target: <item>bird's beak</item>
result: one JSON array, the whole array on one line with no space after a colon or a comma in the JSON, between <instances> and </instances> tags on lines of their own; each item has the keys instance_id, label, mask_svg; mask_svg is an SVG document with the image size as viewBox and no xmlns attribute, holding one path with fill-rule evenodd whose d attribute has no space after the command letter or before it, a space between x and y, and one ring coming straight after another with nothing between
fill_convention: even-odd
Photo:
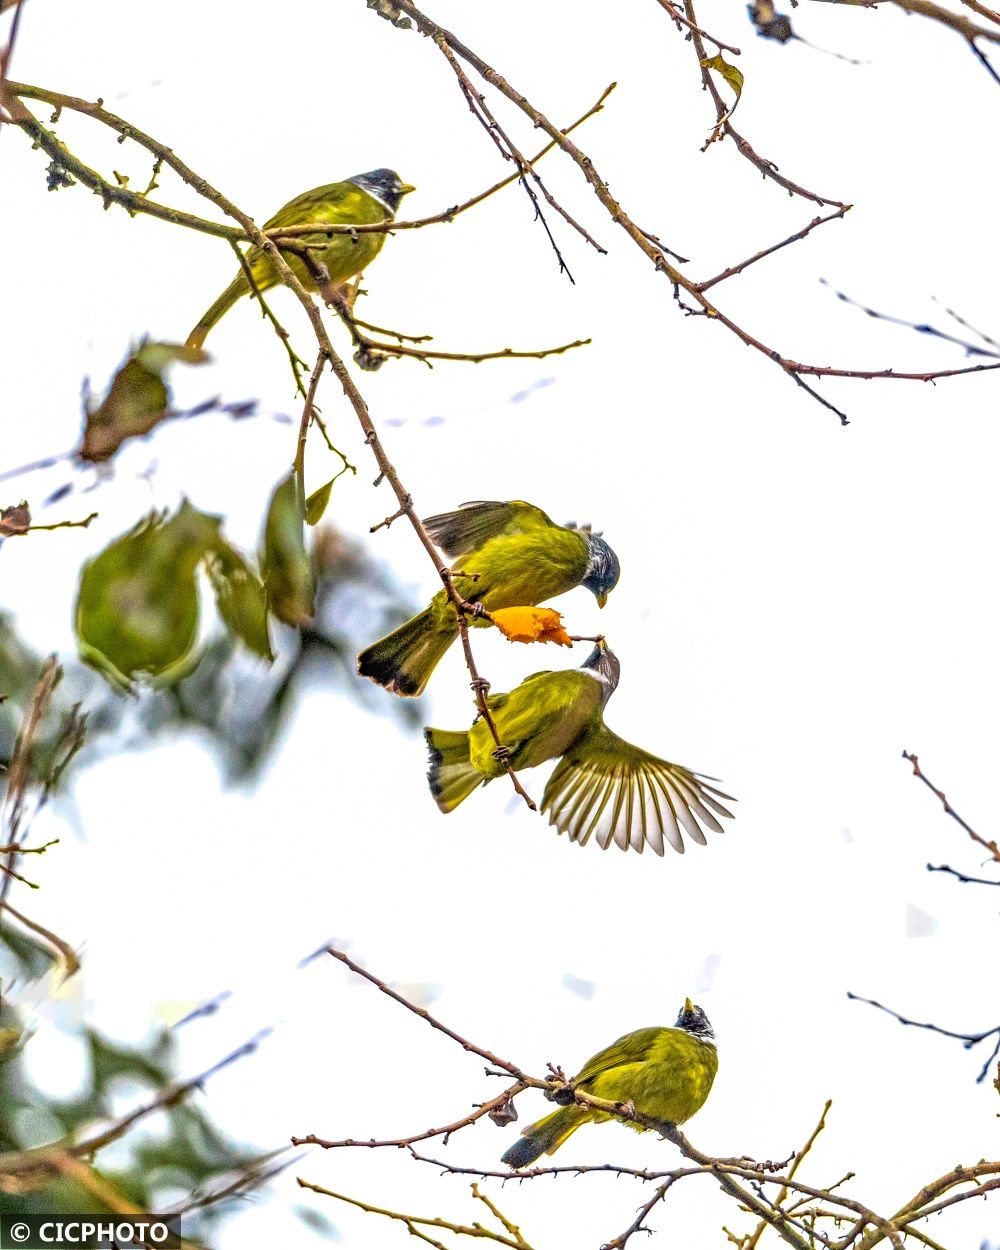
<instances>
[{"instance_id":1,"label":"bird's beak","mask_svg":"<svg viewBox=\"0 0 1000 1250\"><path fill-rule=\"evenodd\" d=\"M399 187L400 194L403 195L414 192L417 188L413 185L404 183Z\"/></svg>"},{"instance_id":2,"label":"bird's beak","mask_svg":"<svg viewBox=\"0 0 1000 1250\"><path fill-rule=\"evenodd\" d=\"M690 1013L694 1010L694 1006L689 997L685 999L684 1009L685 1013Z\"/></svg>"},{"instance_id":3,"label":"bird's beak","mask_svg":"<svg viewBox=\"0 0 1000 1250\"><path fill-rule=\"evenodd\" d=\"M603 609L606 604L608 596L607 593L600 593L595 596L599 608Z\"/></svg>"}]
</instances>

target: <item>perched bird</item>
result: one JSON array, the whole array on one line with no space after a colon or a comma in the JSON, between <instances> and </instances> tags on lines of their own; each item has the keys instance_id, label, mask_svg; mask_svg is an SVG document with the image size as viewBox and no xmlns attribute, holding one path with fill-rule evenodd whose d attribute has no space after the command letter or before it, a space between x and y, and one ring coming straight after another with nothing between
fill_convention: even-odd
<instances>
[{"instance_id":1,"label":"perched bird","mask_svg":"<svg viewBox=\"0 0 1000 1250\"><path fill-rule=\"evenodd\" d=\"M690 1119L706 1102L719 1066L714 1031L703 1010L686 999L674 1027L649 1027L627 1034L591 1058L571 1083L572 1088L601 1099L624 1104L648 1117L678 1125ZM560 1109L524 1129L521 1138L502 1155L502 1162L516 1170L534 1164L544 1153L553 1154L577 1128L588 1122L600 1123L616 1118L610 1113L575 1103ZM633 1121L621 1121L637 1131L646 1131L646 1127Z\"/></svg>"},{"instance_id":2,"label":"perched bird","mask_svg":"<svg viewBox=\"0 0 1000 1250\"><path fill-rule=\"evenodd\" d=\"M579 670L545 671L531 675L512 692L487 696L487 701L504 750L500 753L484 720L478 719L469 731L424 730L430 753L428 780L439 809L449 813L481 785L505 773L505 758L516 771L534 767L552 758L562 756L545 789L540 810L550 812L550 823L583 845L593 836L603 849L613 842L623 850L632 848L641 853L646 844L662 856L665 838L676 851L683 853L682 827L696 843L707 844L702 825L718 833L723 831L715 815L733 816L717 799L731 799L701 775L658 758L618 737L604 725L604 707L618 684L621 665L602 639Z\"/></svg>"},{"instance_id":3,"label":"perched bird","mask_svg":"<svg viewBox=\"0 0 1000 1250\"><path fill-rule=\"evenodd\" d=\"M317 223L336 225L365 225L392 221L404 196L416 188L401 181L394 171L382 168L310 190L292 199L264 224L263 230ZM307 291L332 291L362 272L374 260L384 244L386 233L374 232L326 234L319 232L297 236L281 246L281 255ZM209 331L236 302L253 289L243 268L188 335L186 347L201 348ZM251 246L244 259L260 292L274 286L279 281L270 261L256 246Z\"/></svg>"},{"instance_id":4,"label":"perched bird","mask_svg":"<svg viewBox=\"0 0 1000 1250\"><path fill-rule=\"evenodd\" d=\"M581 585L592 591L601 608L620 577L618 558L605 540L588 529L556 525L541 509L520 500L508 502L470 502L457 510L426 519L423 523L434 542L453 560L456 590L470 603L481 605L486 611L517 606L533 606ZM411 697L421 694L433 670L459 633L455 610L443 589L433 598L427 609L358 655L358 672L397 694ZM487 626L488 620L472 618L472 625Z\"/></svg>"}]
</instances>

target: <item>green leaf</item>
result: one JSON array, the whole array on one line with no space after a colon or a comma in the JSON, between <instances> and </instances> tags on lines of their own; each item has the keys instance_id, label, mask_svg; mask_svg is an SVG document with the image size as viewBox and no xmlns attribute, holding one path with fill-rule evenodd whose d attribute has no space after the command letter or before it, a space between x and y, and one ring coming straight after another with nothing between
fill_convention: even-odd
<instances>
[{"instance_id":1,"label":"green leaf","mask_svg":"<svg viewBox=\"0 0 1000 1250\"><path fill-rule=\"evenodd\" d=\"M263 579L269 608L280 620L299 628L312 620L315 600L315 576L312 561L305 547L304 528L305 509L301 484L292 472L277 487L272 496L266 520L262 565Z\"/></svg>"},{"instance_id":2,"label":"green leaf","mask_svg":"<svg viewBox=\"0 0 1000 1250\"><path fill-rule=\"evenodd\" d=\"M172 518L154 512L85 565L82 571L76 613L76 629L81 656L118 688L128 691L136 678L145 677L157 684L167 684L185 674L196 662L192 654L198 631L199 609L195 570L208 550L219 545L220 518L201 513L185 500Z\"/></svg>"},{"instance_id":3,"label":"green leaf","mask_svg":"<svg viewBox=\"0 0 1000 1250\"><path fill-rule=\"evenodd\" d=\"M720 53L711 58L706 58L700 61L700 67L717 71L734 91L736 100L728 115L731 115L740 99L744 82L744 75L737 67L726 62Z\"/></svg>"},{"instance_id":4,"label":"green leaf","mask_svg":"<svg viewBox=\"0 0 1000 1250\"><path fill-rule=\"evenodd\" d=\"M263 583L241 554L221 538L206 557L206 570L213 589L219 614L229 630L243 641L248 648L269 661L273 659L267 624L268 608Z\"/></svg>"},{"instance_id":5,"label":"green leaf","mask_svg":"<svg viewBox=\"0 0 1000 1250\"><path fill-rule=\"evenodd\" d=\"M143 341L116 373L103 400L97 408L86 412L83 440L78 454L85 460L100 462L110 459L126 439L146 434L169 415L170 393L164 377L167 366L177 361L192 364L202 363L209 358L199 349L175 344Z\"/></svg>"},{"instance_id":6,"label":"green leaf","mask_svg":"<svg viewBox=\"0 0 1000 1250\"><path fill-rule=\"evenodd\" d=\"M321 519L328 505L334 483L337 478L333 478L310 495L305 502L305 519L308 525L315 526Z\"/></svg>"}]
</instances>

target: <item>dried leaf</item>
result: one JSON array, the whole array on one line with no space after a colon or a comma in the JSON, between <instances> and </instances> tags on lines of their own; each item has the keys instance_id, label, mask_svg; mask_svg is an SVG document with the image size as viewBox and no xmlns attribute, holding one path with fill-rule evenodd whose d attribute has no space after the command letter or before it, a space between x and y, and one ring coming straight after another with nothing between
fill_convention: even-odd
<instances>
[{"instance_id":1,"label":"dried leaf","mask_svg":"<svg viewBox=\"0 0 1000 1250\"><path fill-rule=\"evenodd\" d=\"M571 639L563 628L561 614L554 609L526 606L491 610L490 617L505 636L512 642L552 642L562 645L571 646Z\"/></svg>"},{"instance_id":2,"label":"dried leaf","mask_svg":"<svg viewBox=\"0 0 1000 1250\"><path fill-rule=\"evenodd\" d=\"M518 1113L512 1097L508 1096L504 1101L487 1112L489 1117L497 1126L504 1127L518 1119Z\"/></svg>"},{"instance_id":3,"label":"dried leaf","mask_svg":"<svg viewBox=\"0 0 1000 1250\"><path fill-rule=\"evenodd\" d=\"M733 90L737 99L727 116L731 116L741 96L744 82L744 75L738 68L726 62L720 53L713 57L701 60L700 64L703 68L712 69L718 72Z\"/></svg>"},{"instance_id":4,"label":"dried leaf","mask_svg":"<svg viewBox=\"0 0 1000 1250\"><path fill-rule=\"evenodd\" d=\"M96 409L86 412L83 439L79 454L85 460L100 462L112 457L124 441L130 438L145 435L169 414L170 393L164 377L167 366L176 361L192 364L202 363L209 358L202 350L175 344L152 342L142 342L116 373L104 398Z\"/></svg>"},{"instance_id":5,"label":"dried leaf","mask_svg":"<svg viewBox=\"0 0 1000 1250\"><path fill-rule=\"evenodd\" d=\"M0 537L6 537L25 534L29 529L31 524L31 515L26 501L22 501L18 504L11 506L0 511Z\"/></svg>"}]
</instances>

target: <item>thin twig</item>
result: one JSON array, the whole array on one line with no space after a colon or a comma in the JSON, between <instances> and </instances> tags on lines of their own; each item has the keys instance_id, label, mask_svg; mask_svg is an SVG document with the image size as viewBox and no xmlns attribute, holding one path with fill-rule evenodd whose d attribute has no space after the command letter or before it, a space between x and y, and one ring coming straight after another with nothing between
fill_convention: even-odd
<instances>
[{"instance_id":1,"label":"thin twig","mask_svg":"<svg viewBox=\"0 0 1000 1250\"><path fill-rule=\"evenodd\" d=\"M820 279L821 284L828 287L839 301L858 309L871 318L913 330L918 333L937 338L963 348L967 356L982 356L990 358L1000 358L1000 345L981 332L970 326L950 309L944 310L958 323L970 329L987 343L986 348L945 332L927 323L920 323L886 314L863 304L835 288L824 279Z\"/></svg>"},{"instance_id":2,"label":"thin twig","mask_svg":"<svg viewBox=\"0 0 1000 1250\"><path fill-rule=\"evenodd\" d=\"M794 1178L799 1167L806 1157L825 1126L826 1118L832 1104L832 1100L828 1099L825 1103L819 1119L810 1136L801 1150L797 1152L789 1170L789 1179ZM750 1236L742 1250L754 1250L767 1227L766 1222L761 1221ZM788 1198L789 1187L783 1185L776 1200L776 1205L780 1205Z\"/></svg>"},{"instance_id":3,"label":"thin twig","mask_svg":"<svg viewBox=\"0 0 1000 1250\"><path fill-rule=\"evenodd\" d=\"M954 819L972 840L987 850L995 861L1000 862L1000 848L996 840L988 840L979 835L951 806L943 790L938 789L927 777L920 768L917 756L904 750L902 755L912 766L914 775L926 785L942 803L945 812Z\"/></svg>"},{"instance_id":4,"label":"thin twig","mask_svg":"<svg viewBox=\"0 0 1000 1250\"><path fill-rule=\"evenodd\" d=\"M459 1045L467 1052L476 1054L490 1064L514 1077L520 1082L523 1075L516 1066L501 1058L492 1052L479 1047L439 1021L424 1008L415 1005L384 982L351 959L347 954L330 945L326 949L327 953L342 963L354 973L368 981L383 993Z\"/></svg>"},{"instance_id":5,"label":"thin twig","mask_svg":"<svg viewBox=\"0 0 1000 1250\"><path fill-rule=\"evenodd\" d=\"M847 996L850 1000L862 1002L872 1006L889 1015L902 1025L919 1028L939 1035L962 1041L964 1048L968 1050L995 1035L996 1043L976 1079L978 1084L983 1081L993 1061L1000 1053L1000 1025L975 1033L950 1030L930 1022L922 1022L906 1017L876 1000L848 991Z\"/></svg>"},{"instance_id":6,"label":"thin twig","mask_svg":"<svg viewBox=\"0 0 1000 1250\"><path fill-rule=\"evenodd\" d=\"M517 1233L516 1240L506 1233L502 1234L486 1228L482 1224L465 1225L446 1220L440 1217L430 1217L411 1215L366 1203L360 1200L324 1187L297 1176L297 1182L301 1188L333 1198L371 1214L375 1214L403 1223L409 1233L439 1250L445 1250L443 1244L421 1231L421 1227L440 1229L471 1238L489 1240L514 1250L532 1250L526 1241ZM500 1220L506 1226L506 1221Z\"/></svg>"},{"instance_id":7,"label":"thin twig","mask_svg":"<svg viewBox=\"0 0 1000 1250\"><path fill-rule=\"evenodd\" d=\"M42 722L62 673L55 657L51 656L46 660L33 690L20 732L17 738L12 759L6 775L3 802L0 806L0 836L8 846L19 846L19 834L25 811L25 798L36 741ZM11 879L16 876L15 867L18 851L11 849L3 866L4 872L0 877L0 905L5 902Z\"/></svg>"},{"instance_id":8,"label":"thin twig","mask_svg":"<svg viewBox=\"0 0 1000 1250\"><path fill-rule=\"evenodd\" d=\"M452 1134L500 1108L517 1094L529 1087L518 1080L494 1098L477 1106L473 1112L445 1126L429 1129L409 1136L392 1139L351 1139L329 1140L310 1134L300 1137L292 1136L291 1141L292 1146L315 1145L325 1149L364 1147L376 1149L409 1147L418 1142L439 1137L443 1137L443 1144L447 1144L449 1138Z\"/></svg>"},{"instance_id":9,"label":"thin twig","mask_svg":"<svg viewBox=\"0 0 1000 1250\"><path fill-rule=\"evenodd\" d=\"M695 25L685 17L676 4L669 0L655 0L678 26L682 26L715 44L721 50L727 51L736 56L741 55L741 50L737 47L727 44Z\"/></svg>"},{"instance_id":10,"label":"thin twig","mask_svg":"<svg viewBox=\"0 0 1000 1250\"><path fill-rule=\"evenodd\" d=\"M534 209L536 218L541 223L558 262L560 272L565 273L571 283L575 282L548 224L529 179L533 180L550 206L602 255L607 251L554 199L532 167L500 124L485 101L485 97L477 91L461 67L443 35L435 37L434 41L452 68L473 114L484 126L505 159L513 160L519 171L521 183Z\"/></svg>"},{"instance_id":11,"label":"thin twig","mask_svg":"<svg viewBox=\"0 0 1000 1250\"><path fill-rule=\"evenodd\" d=\"M846 204L825 217L815 217L807 226L778 243L760 251L736 265L729 267L714 277L696 284L699 291L703 292L713 286L739 273L760 260L795 242L803 239L817 227L830 221L843 218L852 206Z\"/></svg>"}]
</instances>

